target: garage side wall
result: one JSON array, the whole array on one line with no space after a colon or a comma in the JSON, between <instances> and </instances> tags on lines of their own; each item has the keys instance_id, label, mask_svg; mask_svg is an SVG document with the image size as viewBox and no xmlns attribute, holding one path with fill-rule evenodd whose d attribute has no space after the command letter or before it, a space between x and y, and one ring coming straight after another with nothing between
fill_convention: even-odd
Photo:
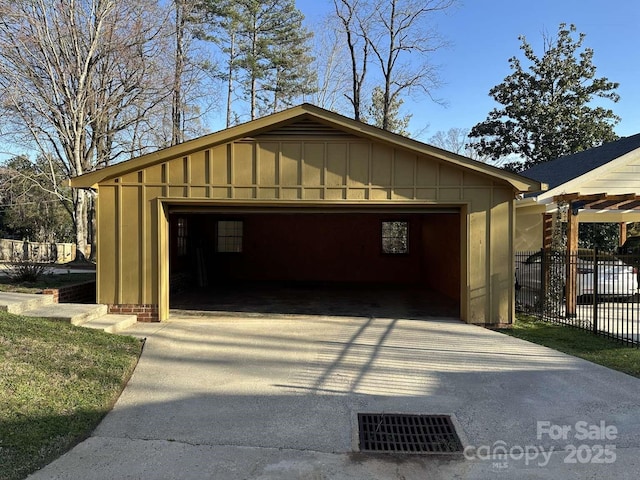
<instances>
[{"instance_id":1,"label":"garage side wall","mask_svg":"<svg viewBox=\"0 0 640 480\"><path fill-rule=\"evenodd\" d=\"M157 223L165 221L157 210L171 203L209 205L318 205L409 204L460 208L468 215L462 215L458 245L443 241L445 248L459 248L461 262L459 295L463 320L479 324L511 322L512 305L513 189L489 177L454 166L442 160L417 154L413 151L341 134L321 137L265 136L215 146L181 157L166 160L147 168L101 182L98 187L98 302L112 305L112 310L137 312L140 319L163 319L167 317L166 301L159 285L159 278L168 267L159 263L166 238L158 233L168 230Z\"/></svg>"},{"instance_id":2,"label":"garage side wall","mask_svg":"<svg viewBox=\"0 0 640 480\"><path fill-rule=\"evenodd\" d=\"M545 205L540 206L516 208L515 251L531 251L538 250L543 247L544 224L543 219L543 215L545 212Z\"/></svg>"}]
</instances>

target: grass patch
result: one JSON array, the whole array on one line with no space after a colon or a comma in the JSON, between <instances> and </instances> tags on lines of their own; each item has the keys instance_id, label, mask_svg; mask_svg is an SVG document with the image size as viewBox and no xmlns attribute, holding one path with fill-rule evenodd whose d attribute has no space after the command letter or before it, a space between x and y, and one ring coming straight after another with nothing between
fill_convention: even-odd
<instances>
[{"instance_id":1,"label":"grass patch","mask_svg":"<svg viewBox=\"0 0 640 480\"><path fill-rule=\"evenodd\" d=\"M120 336L49 320L25 317L0 312L0 480L20 479L50 462L88 436L114 404L133 371L141 351L141 341L132 337Z\"/></svg>"},{"instance_id":2,"label":"grass patch","mask_svg":"<svg viewBox=\"0 0 640 480\"><path fill-rule=\"evenodd\" d=\"M95 281L96 277L94 272L90 273L77 273L47 274L43 275L35 282L15 282L5 275L0 276L0 291L20 293L41 293L43 289L50 288L56 288L91 281Z\"/></svg>"},{"instance_id":3,"label":"grass patch","mask_svg":"<svg viewBox=\"0 0 640 480\"><path fill-rule=\"evenodd\" d=\"M640 349L626 346L616 341L587 332L579 329L541 321L529 316L519 315L516 322L511 329L498 330L502 333L548 347L607 367L640 378Z\"/></svg>"}]
</instances>

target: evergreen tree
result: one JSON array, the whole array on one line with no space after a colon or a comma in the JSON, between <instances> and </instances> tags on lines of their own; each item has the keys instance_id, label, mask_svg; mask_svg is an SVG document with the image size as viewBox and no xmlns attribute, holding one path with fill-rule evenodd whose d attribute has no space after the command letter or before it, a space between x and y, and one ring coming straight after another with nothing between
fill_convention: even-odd
<instances>
[{"instance_id":1,"label":"evergreen tree","mask_svg":"<svg viewBox=\"0 0 640 480\"><path fill-rule=\"evenodd\" d=\"M311 67L314 58L308 54L311 48L309 42L312 36L302 25L304 17L291 1L282 2L282 8L278 15L282 18L273 33L273 43L270 49L270 67L267 71L263 82L260 109L261 113L273 113L293 105L295 101L302 96L309 95L315 92L317 80L315 72L312 72Z\"/></svg>"},{"instance_id":2,"label":"evergreen tree","mask_svg":"<svg viewBox=\"0 0 640 480\"><path fill-rule=\"evenodd\" d=\"M403 100L399 98L394 98L390 104L385 107L384 92L381 87L375 87L372 93L372 102L369 109L370 123L380 128L405 136L409 136L407 129L411 118L411 114L400 116L400 108L403 104Z\"/></svg>"},{"instance_id":3,"label":"evergreen tree","mask_svg":"<svg viewBox=\"0 0 640 480\"><path fill-rule=\"evenodd\" d=\"M227 83L227 125L231 123L234 110L232 106L237 88L249 107L249 115L252 120L260 114L271 113L290 106L301 97L314 92L315 78L310 66L313 59L308 53L311 49L309 42L312 35L302 26L303 16L295 6L294 0L207 0L200 6L214 31L201 37L214 41L226 58L226 68L217 75Z\"/></svg>"},{"instance_id":4,"label":"evergreen tree","mask_svg":"<svg viewBox=\"0 0 640 480\"><path fill-rule=\"evenodd\" d=\"M593 63L593 49L583 48L584 34L580 33L577 40L572 36L576 31L575 25L560 24L557 38L544 37L544 53L539 58L523 35L518 38L522 43L520 47L530 65L526 70L516 56L510 58L509 63L513 73L507 76L502 83L492 88L489 93L502 107L493 109L486 119L473 127L470 133L470 137L479 139L471 144L480 154L496 159L514 154L524 159L524 165L518 165L516 169L527 168L535 164L584 150L617 139L613 129L619 118L612 111L601 106L594 106L592 102L595 98L606 99L617 102L619 97L615 90L619 85L604 78L595 78L596 68Z\"/></svg>"}]
</instances>

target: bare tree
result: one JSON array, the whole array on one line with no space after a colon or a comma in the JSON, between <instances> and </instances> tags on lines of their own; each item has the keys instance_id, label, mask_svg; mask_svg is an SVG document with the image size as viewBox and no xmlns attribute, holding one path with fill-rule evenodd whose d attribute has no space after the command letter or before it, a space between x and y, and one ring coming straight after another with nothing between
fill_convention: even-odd
<instances>
[{"instance_id":1,"label":"bare tree","mask_svg":"<svg viewBox=\"0 0 640 480\"><path fill-rule=\"evenodd\" d=\"M480 155L471 145L471 140L469 136L470 129L454 127L446 131L437 131L434 135L429 138L428 142L433 145L448 151L471 158L478 161L487 162L492 159L486 155Z\"/></svg>"},{"instance_id":2,"label":"bare tree","mask_svg":"<svg viewBox=\"0 0 640 480\"><path fill-rule=\"evenodd\" d=\"M205 22L202 13L201 0L173 0L165 5L171 18L167 23L167 34L173 43L173 82L171 98L170 126L171 132L171 145L181 143L188 138L202 133L200 118L206 114L218 98L217 94L212 93L212 89L204 88L207 79L205 72L207 68L211 69L212 65L201 58L201 53L197 46L197 38L201 32L201 27ZM153 126L157 128L158 122Z\"/></svg>"},{"instance_id":3,"label":"bare tree","mask_svg":"<svg viewBox=\"0 0 640 480\"><path fill-rule=\"evenodd\" d=\"M327 17L315 35L315 60L313 68L317 73L317 86L316 91L311 97L311 102L323 108L338 112L343 110L345 100L344 91L344 85L349 83L350 70L348 66L347 52L343 48L342 35L334 17Z\"/></svg>"},{"instance_id":4,"label":"bare tree","mask_svg":"<svg viewBox=\"0 0 640 480\"><path fill-rule=\"evenodd\" d=\"M351 68L351 93L346 95L353 108L354 119L360 121L362 117L362 92L367 72L370 43L367 38L368 26L367 0L333 0L335 13L340 22L341 32L345 35L346 43L349 53Z\"/></svg>"},{"instance_id":5,"label":"bare tree","mask_svg":"<svg viewBox=\"0 0 640 480\"><path fill-rule=\"evenodd\" d=\"M196 35L199 39L213 43L217 47L222 58L222 66L209 61L205 62L214 79L225 82L226 128L232 126L238 119L234 117L233 108L233 103L236 92L236 87L239 51L239 33L241 22L241 15L237 4L232 0L201 0L197 9L202 21L196 30Z\"/></svg>"},{"instance_id":6,"label":"bare tree","mask_svg":"<svg viewBox=\"0 0 640 480\"><path fill-rule=\"evenodd\" d=\"M174 78L172 92L172 133L171 144L175 145L182 142L184 138L182 126L182 113L183 109L182 88L182 83L185 66L185 32L187 21L189 14L189 0L174 0L173 5L175 17L175 51Z\"/></svg>"},{"instance_id":7,"label":"bare tree","mask_svg":"<svg viewBox=\"0 0 640 480\"><path fill-rule=\"evenodd\" d=\"M376 116L381 118L380 127L389 130L392 116L397 119L398 112L393 110L402 103L403 97L414 94L425 94L436 101L431 92L440 85L439 68L430 62L430 54L446 45L437 32L431 21L434 14L447 10L457 0L333 0L335 15L339 22L339 30L343 36L350 59L350 92L345 94L351 104L355 120L364 120L366 81L369 75L375 78L375 84L380 85L382 95L375 106Z\"/></svg>"},{"instance_id":8,"label":"bare tree","mask_svg":"<svg viewBox=\"0 0 640 480\"><path fill-rule=\"evenodd\" d=\"M439 36L429 21L433 14L448 9L454 4L455 0L378 0L374 3L370 30L366 32L366 38L383 78L382 121L382 129L389 129L389 114L393 104L399 100L402 95L419 91L432 97L431 93L440 83L438 68L429 61L429 54L443 47L445 43Z\"/></svg>"},{"instance_id":9,"label":"bare tree","mask_svg":"<svg viewBox=\"0 0 640 480\"><path fill-rule=\"evenodd\" d=\"M0 168L0 226L3 234L7 234L14 238L20 238L40 242L68 242L73 236L72 214L74 208L68 198L69 187L55 184L56 179L60 179L59 175L52 175L51 163L43 158L37 158L33 161L25 157L19 156L5 161Z\"/></svg>"},{"instance_id":10,"label":"bare tree","mask_svg":"<svg viewBox=\"0 0 640 480\"><path fill-rule=\"evenodd\" d=\"M4 92L1 101L4 140L34 151L51 162L51 172L59 166L66 177L81 175L142 151L146 142L140 139L149 131L140 126L143 119L157 108L163 108L171 94L171 76L163 65L168 51L163 30L166 19L154 0L137 0L133 2L109 0L16 0L0 2L0 89ZM73 190L72 197L76 246L81 257L86 250L89 235L88 222L92 208L90 194L83 190Z\"/></svg>"}]
</instances>

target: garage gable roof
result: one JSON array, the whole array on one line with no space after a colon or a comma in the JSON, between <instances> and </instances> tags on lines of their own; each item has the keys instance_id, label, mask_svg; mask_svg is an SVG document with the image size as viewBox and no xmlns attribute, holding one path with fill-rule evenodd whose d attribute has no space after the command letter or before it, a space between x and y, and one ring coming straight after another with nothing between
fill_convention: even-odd
<instances>
[{"instance_id":1,"label":"garage gable roof","mask_svg":"<svg viewBox=\"0 0 640 480\"><path fill-rule=\"evenodd\" d=\"M538 192L546 189L546 185L539 182L457 154L354 120L307 103L264 117L201 137L76 177L70 179L70 186L77 188L91 188L103 181L152 166L174 158L188 155L201 150L247 137L260 135L301 120L310 119L337 130L415 152L419 154L430 156L460 168L491 177L495 180L509 184L519 192Z\"/></svg>"}]
</instances>

